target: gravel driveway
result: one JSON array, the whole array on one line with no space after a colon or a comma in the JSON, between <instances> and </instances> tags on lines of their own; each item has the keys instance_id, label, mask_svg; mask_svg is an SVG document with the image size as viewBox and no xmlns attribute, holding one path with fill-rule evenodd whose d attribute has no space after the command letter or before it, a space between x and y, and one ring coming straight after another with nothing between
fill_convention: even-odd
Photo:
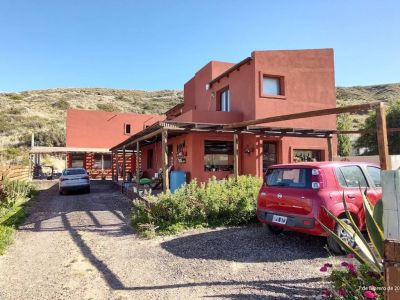
<instances>
[{"instance_id":1,"label":"gravel driveway","mask_svg":"<svg viewBox=\"0 0 400 300\"><path fill-rule=\"evenodd\" d=\"M130 203L109 183L98 183L92 185L92 194L59 196L56 186L42 192L30 209L30 216L25 224L18 230L15 242L4 256L0 257L0 299L188 299L205 298L228 299L309 299L319 292L322 285L319 267L328 258L324 247L324 239L291 233L286 233L276 237L268 233L261 227L226 228L193 230L177 236L163 237L147 240L138 238L126 223Z\"/></svg>"}]
</instances>

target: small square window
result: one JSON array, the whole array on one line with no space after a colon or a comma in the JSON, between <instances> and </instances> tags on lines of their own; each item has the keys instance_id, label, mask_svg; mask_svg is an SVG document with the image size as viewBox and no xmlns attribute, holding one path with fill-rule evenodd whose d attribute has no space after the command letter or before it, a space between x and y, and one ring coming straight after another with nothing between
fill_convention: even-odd
<instances>
[{"instance_id":1,"label":"small square window","mask_svg":"<svg viewBox=\"0 0 400 300\"><path fill-rule=\"evenodd\" d=\"M280 77L268 76L264 76L263 79L263 95L269 95L278 96L282 96L283 94L282 84L282 78Z\"/></svg>"},{"instance_id":2,"label":"small square window","mask_svg":"<svg viewBox=\"0 0 400 300\"><path fill-rule=\"evenodd\" d=\"M124 124L124 134L127 135L131 134L131 124Z\"/></svg>"}]
</instances>

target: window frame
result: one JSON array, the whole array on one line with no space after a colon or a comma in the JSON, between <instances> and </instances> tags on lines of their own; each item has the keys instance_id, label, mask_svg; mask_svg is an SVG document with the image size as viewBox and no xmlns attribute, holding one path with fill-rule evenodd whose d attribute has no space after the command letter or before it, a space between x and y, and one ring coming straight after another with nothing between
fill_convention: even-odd
<instances>
[{"instance_id":1,"label":"window frame","mask_svg":"<svg viewBox=\"0 0 400 300\"><path fill-rule=\"evenodd\" d=\"M224 88L220 89L217 93L217 111L224 112L230 112L231 105L230 103L231 98L229 86L225 86ZM222 110L222 95L225 93L227 93L228 99L227 97L227 101L225 104L226 107L227 105L227 110ZM225 99L226 101L226 98Z\"/></svg>"},{"instance_id":2,"label":"window frame","mask_svg":"<svg viewBox=\"0 0 400 300\"><path fill-rule=\"evenodd\" d=\"M260 85L260 97L265 98L285 99L287 99L286 98L285 77L281 75L272 74L260 72L259 87ZM275 78L279 80L279 85L280 93L279 95L269 94L265 94L264 91L264 78Z\"/></svg>"},{"instance_id":3,"label":"window frame","mask_svg":"<svg viewBox=\"0 0 400 300\"><path fill-rule=\"evenodd\" d=\"M132 125L129 123L124 123L124 135L131 135L132 129Z\"/></svg>"},{"instance_id":4,"label":"window frame","mask_svg":"<svg viewBox=\"0 0 400 300\"><path fill-rule=\"evenodd\" d=\"M234 152L233 146L234 147L233 141L229 140L215 140L211 139L209 140L204 140L203 147L203 170L206 172L228 172L232 173L233 172L234 164L233 160ZM219 168L214 168L217 170L213 171L212 169L207 168L206 163L206 155L226 155L227 157L228 164L226 165L217 165L221 167ZM227 153L222 153L224 152L218 153L217 152L211 153L207 153L206 148L206 144L208 143L224 143L231 144L229 145ZM229 156L231 156L232 162L232 164L229 164Z\"/></svg>"},{"instance_id":5,"label":"window frame","mask_svg":"<svg viewBox=\"0 0 400 300\"><path fill-rule=\"evenodd\" d=\"M343 165L335 168L335 176L338 183L340 187L344 188L353 189L365 188L369 188L370 187L370 183L366 177L366 174L365 174L363 169L358 165ZM342 171L342 168L347 168L349 167L355 167L359 169L363 177L366 184L366 186L349 186L347 181L346 177ZM339 171L346 183L346 186L343 186L338 177L337 171L338 173Z\"/></svg>"}]
</instances>

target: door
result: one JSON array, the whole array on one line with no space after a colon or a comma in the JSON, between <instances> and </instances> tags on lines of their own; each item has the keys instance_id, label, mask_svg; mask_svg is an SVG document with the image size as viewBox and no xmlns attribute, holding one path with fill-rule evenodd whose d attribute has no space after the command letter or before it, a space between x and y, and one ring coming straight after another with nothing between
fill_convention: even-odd
<instances>
[{"instance_id":1,"label":"door","mask_svg":"<svg viewBox=\"0 0 400 300\"><path fill-rule=\"evenodd\" d=\"M358 211L358 219L362 228L364 224L363 197L362 193L365 189L370 187L365 176L362 170L359 166L355 165L349 165L347 166L343 166L336 169L337 178L341 187L342 188L346 203L350 206L351 205L356 207Z\"/></svg>"},{"instance_id":2,"label":"door","mask_svg":"<svg viewBox=\"0 0 400 300\"><path fill-rule=\"evenodd\" d=\"M263 173L264 175L268 167L272 165L277 164L277 142L265 141L263 141Z\"/></svg>"}]
</instances>

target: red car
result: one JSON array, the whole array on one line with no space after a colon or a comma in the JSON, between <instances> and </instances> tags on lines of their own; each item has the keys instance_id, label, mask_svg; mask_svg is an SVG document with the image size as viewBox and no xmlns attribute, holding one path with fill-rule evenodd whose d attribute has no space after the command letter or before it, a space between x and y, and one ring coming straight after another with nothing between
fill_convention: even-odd
<instances>
[{"instance_id":1,"label":"red car","mask_svg":"<svg viewBox=\"0 0 400 300\"><path fill-rule=\"evenodd\" d=\"M265 174L264 183L259 192L257 203L257 217L262 223L267 224L271 232L278 234L287 229L308 234L322 236L328 236L327 242L331 250L336 253L341 253L342 249L337 242L326 233L317 220L319 220L332 229L343 239L353 240L325 213L323 206L332 212L335 216L348 222L342 200L344 195L348 207L361 230L365 230L365 222L361 188L367 188L367 196L374 205L382 196L380 170L379 166L367 163L351 162L307 162L277 165L270 166Z\"/></svg>"}]
</instances>

